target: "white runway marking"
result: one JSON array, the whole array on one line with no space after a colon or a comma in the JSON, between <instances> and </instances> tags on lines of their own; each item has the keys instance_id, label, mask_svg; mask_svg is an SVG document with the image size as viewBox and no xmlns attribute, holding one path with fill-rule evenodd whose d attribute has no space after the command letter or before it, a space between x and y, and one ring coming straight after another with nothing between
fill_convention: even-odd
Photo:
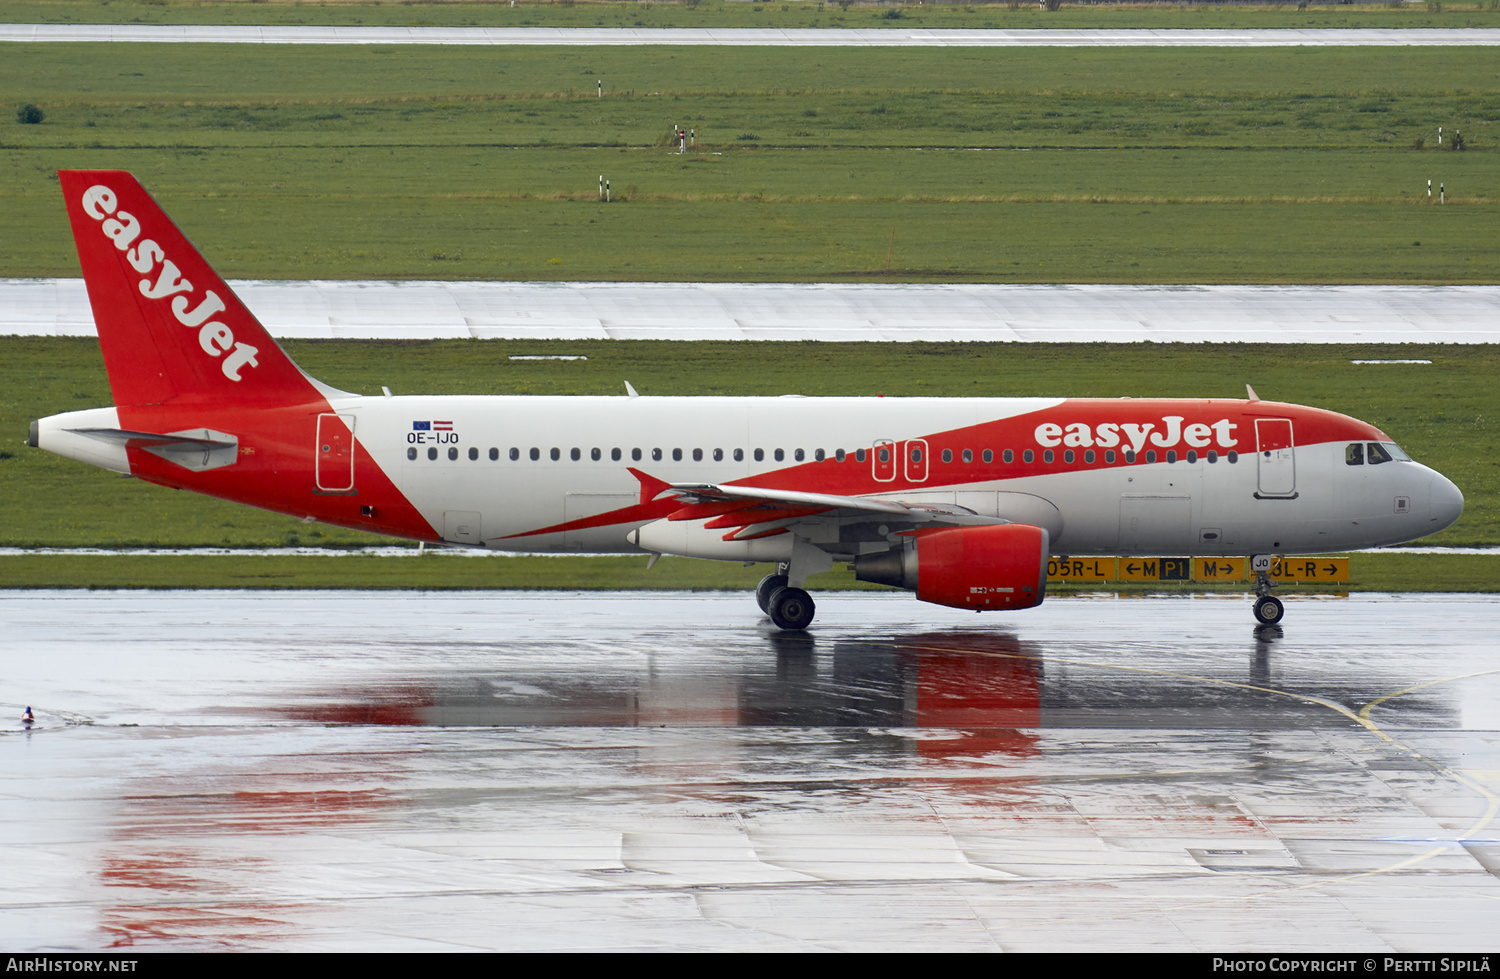
<instances>
[{"instance_id":1,"label":"white runway marking","mask_svg":"<svg viewBox=\"0 0 1500 979\"><path fill-rule=\"evenodd\" d=\"M0 24L0 41L303 44L550 45L689 45L837 47L1264 47L1311 46L1467 46L1500 44L1500 29L1468 29L1057 30L885 29L750 29L496 28L289 26L228 26Z\"/></svg>"},{"instance_id":2,"label":"white runway marking","mask_svg":"<svg viewBox=\"0 0 1500 979\"><path fill-rule=\"evenodd\" d=\"M289 338L437 339L442 338L895 341L1395 343L1490 343L1500 341L1500 286L1154 286L1104 285L623 283L275 281L235 281L233 287L274 336ZM95 335L83 280L60 279L0 279L0 335Z\"/></svg>"}]
</instances>

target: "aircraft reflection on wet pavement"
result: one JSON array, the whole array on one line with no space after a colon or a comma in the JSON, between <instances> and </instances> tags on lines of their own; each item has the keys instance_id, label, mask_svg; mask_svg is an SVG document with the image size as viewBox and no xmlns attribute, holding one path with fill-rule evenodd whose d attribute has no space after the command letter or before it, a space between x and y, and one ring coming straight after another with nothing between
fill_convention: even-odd
<instances>
[{"instance_id":1,"label":"aircraft reflection on wet pavement","mask_svg":"<svg viewBox=\"0 0 1500 979\"><path fill-rule=\"evenodd\" d=\"M1077 658L1074 649L1048 656L1049 643L997 631L918 632L885 637L820 641L808 635L766 634L764 659L738 658L706 668L677 659L651 667L560 674L551 663L533 670L512 659L497 673L417 675L334 691L307 689L286 692L283 705L264 710L279 718L315 723L463 727L660 727L879 727L962 730L983 737L950 742L929 738L914 742L922 753L1030 750L1044 728L1216 727L1246 730L1347 727L1350 719L1298 698L1295 690L1269 690L1280 626L1258 626L1252 631L1242 676L1203 677L1147 668L1123 673ZM1420 693L1402 700L1403 716L1441 722L1450 710ZM1318 683L1316 698L1355 703L1367 693L1334 689Z\"/></svg>"}]
</instances>

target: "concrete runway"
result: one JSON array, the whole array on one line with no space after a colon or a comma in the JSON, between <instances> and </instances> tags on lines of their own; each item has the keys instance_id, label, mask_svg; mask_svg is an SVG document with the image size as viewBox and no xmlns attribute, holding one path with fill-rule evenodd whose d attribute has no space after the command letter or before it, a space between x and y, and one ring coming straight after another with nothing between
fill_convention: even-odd
<instances>
[{"instance_id":1,"label":"concrete runway","mask_svg":"<svg viewBox=\"0 0 1500 979\"><path fill-rule=\"evenodd\" d=\"M775 634L746 595L689 594L0 592L5 671L0 682L0 848L9 884L0 902L0 946L12 950L691 950L1487 951L1500 945L1493 921L1500 896L1500 666L1494 650L1500 607L1489 595L1291 599L1281 627L1253 628L1246 598L1062 598L1017 616L980 617L920 604L905 595L821 594L818 624L806 635ZM39 718L29 732L16 719L28 702Z\"/></svg>"},{"instance_id":2,"label":"concrete runway","mask_svg":"<svg viewBox=\"0 0 1500 979\"><path fill-rule=\"evenodd\" d=\"M275 336L301 338L435 338L901 341L1447 343L1487 343L1500 341L1500 288L1489 286L1325 286L939 285L832 284L240 281L231 286ZM82 279L0 279L0 335L95 335L92 317Z\"/></svg>"},{"instance_id":3,"label":"concrete runway","mask_svg":"<svg viewBox=\"0 0 1500 979\"><path fill-rule=\"evenodd\" d=\"M450 28L436 27L226 26L0 24L0 42L112 42L318 44L557 45L670 45L932 47L1144 47L1428 46L1500 45L1500 29L1377 29L1115 30L827 29Z\"/></svg>"}]
</instances>

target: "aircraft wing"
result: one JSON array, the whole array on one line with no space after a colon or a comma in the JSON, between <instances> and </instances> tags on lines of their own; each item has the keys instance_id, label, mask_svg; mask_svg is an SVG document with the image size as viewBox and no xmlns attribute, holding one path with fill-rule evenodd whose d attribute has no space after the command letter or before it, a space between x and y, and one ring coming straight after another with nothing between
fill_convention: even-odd
<instances>
[{"instance_id":1,"label":"aircraft wing","mask_svg":"<svg viewBox=\"0 0 1500 979\"><path fill-rule=\"evenodd\" d=\"M672 484L658 493L656 499L676 499L685 505L669 515L668 520L705 520L705 529L726 529L725 540L743 540L782 533L804 519L814 518L846 524L877 521L892 526L940 525L963 526L1007 524L1012 521L980 515L967 508L953 504L903 501L897 498L860 497L724 484Z\"/></svg>"}]
</instances>

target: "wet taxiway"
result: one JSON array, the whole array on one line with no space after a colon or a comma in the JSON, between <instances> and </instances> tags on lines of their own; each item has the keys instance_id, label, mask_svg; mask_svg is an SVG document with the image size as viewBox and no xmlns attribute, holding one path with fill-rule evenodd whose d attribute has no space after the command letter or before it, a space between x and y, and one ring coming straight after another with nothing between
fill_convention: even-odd
<instances>
[{"instance_id":1,"label":"wet taxiway","mask_svg":"<svg viewBox=\"0 0 1500 979\"><path fill-rule=\"evenodd\" d=\"M1487 595L1291 599L1283 626L1254 629L1246 598L1061 598L1012 617L962 615L896 595L824 595L809 634L776 634L744 595L440 593L0 592L4 671L0 686L0 846L8 883L0 910L0 945L16 951L114 948L360 950L494 949L1495 950L1500 870L1500 605ZM28 703L38 718L28 731L18 719Z\"/></svg>"}]
</instances>

